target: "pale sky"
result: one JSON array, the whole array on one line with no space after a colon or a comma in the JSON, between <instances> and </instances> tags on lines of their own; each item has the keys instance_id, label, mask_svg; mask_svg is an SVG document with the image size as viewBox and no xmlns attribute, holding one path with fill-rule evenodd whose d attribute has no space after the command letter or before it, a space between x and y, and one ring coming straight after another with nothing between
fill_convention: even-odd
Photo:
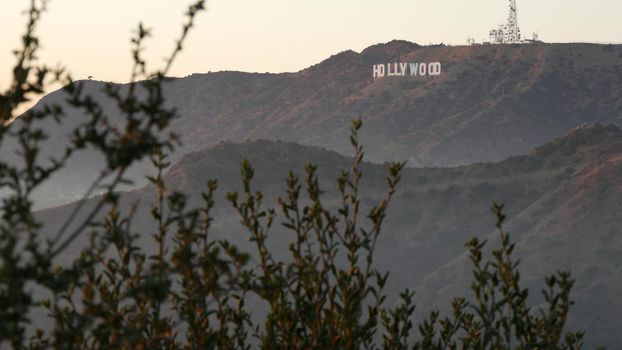
<instances>
[{"instance_id":1,"label":"pale sky","mask_svg":"<svg viewBox=\"0 0 622 350\"><path fill-rule=\"evenodd\" d=\"M480 41L487 37L488 31L508 18L507 0L230 0L207 0L208 11L201 14L182 55L175 66L171 75L178 76L222 70L236 70L254 72L273 72L298 71L345 49L360 51L370 45L395 39L404 39L422 44L439 43L464 45L468 36ZM83 79L90 75L99 80L123 82L128 80L130 67L129 42L130 34L140 20L153 30L154 37L147 42L147 57L157 64L170 51L183 19L182 14L190 0L52 0L38 32L45 46L40 58L47 64L64 63L76 79ZM519 23L524 34L530 35L536 30L545 42L583 42L622 43L622 0L518 0ZM28 5L28 0L3 0L0 4L0 22L2 26L0 45L0 88L6 88L13 60L10 52L18 46L19 36L26 19L22 12Z\"/></svg>"}]
</instances>

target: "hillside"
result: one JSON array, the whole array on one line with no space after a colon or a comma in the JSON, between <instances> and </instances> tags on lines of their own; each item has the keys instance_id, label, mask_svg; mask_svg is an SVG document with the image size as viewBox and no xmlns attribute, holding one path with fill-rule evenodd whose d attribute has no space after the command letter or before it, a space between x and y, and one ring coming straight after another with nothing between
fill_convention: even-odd
<instances>
[{"instance_id":1,"label":"hillside","mask_svg":"<svg viewBox=\"0 0 622 350\"><path fill-rule=\"evenodd\" d=\"M622 123L622 45L565 44L494 45L453 47L445 46L422 46L401 40L367 47L363 52L346 51L335 55L318 64L298 72L281 74L228 72L201 74L170 80L166 85L165 95L169 104L176 107L181 116L172 127L184 143L172 157L179 160L184 154L229 140L235 142L260 139L281 140L319 146L349 155L347 136L350 118L360 116L367 126L362 133L369 161L407 160L414 166L453 166L485 161L497 161L520 154L562 135L583 122ZM88 180L95 176L100 160L87 151L75 160L65 172L55 178L38 197L42 207L67 202L84 191ZM396 62L442 62L443 74L437 77L390 77L372 80L372 64ZM81 114L67 106L67 115L62 126L49 122L42 126L51 136L45 148L46 154L59 155L71 126L80 123ZM103 82L83 81L84 86L115 120L114 107L102 94ZM59 91L46 96L42 102L63 102L63 93ZM136 167L132 173L139 185L143 184L144 165ZM14 153L10 144L4 144L0 156L9 158Z\"/></svg>"},{"instance_id":2,"label":"hillside","mask_svg":"<svg viewBox=\"0 0 622 350\"><path fill-rule=\"evenodd\" d=\"M578 280L573 297L577 303L571 316L571 325L588 331L588 346L605 345L612 349L622 347L617 330L622 329L621 306L617 299L622 291L622 236L618 233L622 222L622 186L618 183L622 173L622 132L618 127L597 124L580 126L561 137L522 156L513 157L497 163L482 163L452 168L406 168L396 197L390 208L387 224L377 249L377 261L381 269L391 270L388 293L393 299L399 291L407 287L416 289L419 316L433 307L446 308L450 297L458 293L467 294L471 267L464 258L464 243L473 236L495 240L494 219L488 208L493 201L506 203L509 220L507 228L518 245L523 279L532 288L533 304L539 303L539 290L544 284L543 277L561 269L570 270ZM197 206L208 179L219 179L214 237L225 237L243 247L249 248L248 238L239 224L239 219L224 200L226 191L240 190L239 165L247 157L255 167L254 189L265 192L267 205L276 207L276 197L284 193L284 179L289 168L302 177L305 162L317 163L326 204L337 203L335 177L352 162L336 152L290 143L261 140L237 144L226 143L188 154L168 171L166 178L169 188L189 194L189 203ZM144 247L149 247L149 234L152 230L147 205L154 199L154 189L147 187L123 195L123 207L141 202L133 224L134 230L142 235ZM364 169L362 207L368 207L378 201L385 186L386 165L366 163ZM37 214L51 235L75 204L44 211ZM278 256L284 256L290 237L282 228L271 231L270 240ZM62 259L69 259L88 237L82 237Z\"/></svg>"}]
</instances>

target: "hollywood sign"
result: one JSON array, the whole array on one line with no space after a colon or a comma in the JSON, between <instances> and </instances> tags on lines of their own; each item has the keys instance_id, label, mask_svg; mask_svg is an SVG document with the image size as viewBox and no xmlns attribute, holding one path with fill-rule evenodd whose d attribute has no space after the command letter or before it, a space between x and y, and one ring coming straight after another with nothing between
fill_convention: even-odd
<instances>
[{"instance_id":1,"label":"hollywood sign","mask_svg":"<svg viewBox=\"0 0 622 350\"><path fill-rule=\"evenodd\" d=\"M442 66L440 62L433 62L429 63L390 63L373 65L373 79L379 78L397 76L405 77L406 76L416 77L437 76L441 75L442 71Z\"/></svg>"}]
</instances>

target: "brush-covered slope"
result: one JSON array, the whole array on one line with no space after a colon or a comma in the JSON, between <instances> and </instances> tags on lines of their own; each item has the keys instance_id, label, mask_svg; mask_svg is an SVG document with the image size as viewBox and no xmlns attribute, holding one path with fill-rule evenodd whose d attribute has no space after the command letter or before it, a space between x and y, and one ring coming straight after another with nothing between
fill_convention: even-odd
<instances>
[{"instance_id":1,"label":"brush-covered slope","mask_svg":"<svg viewBox=\"0 0 622 350\"><path fill-rule=\"evenodd\" d=\"M492 202L505 203L509 220L507 228L518 243L524 282L532 288L534 305L539 303L538 295L546 276L560 269L571 271L578 281L573 297L577 302L572 314L572 326L588 330L588 344L620 348L617 330L622 329L621 305L616 298L622 291L622 236L619 229L622 225L622 132L616 126L584 125L524 156L513 157L499 163L484 163L452 168L407 168L390 208L387 224L377 247L377 261L382 269L391 271L389 294L393 297L404 288L416 288L419 311L449 306L449 298L457 294L467 295L472 270L464 255L464 243L474 236L495 240L494 218L489 209ZM200 193L206 188L207 179L218 179L220 184L215 214L214 237L224 237L250 250L252 246L239 223L239 219L224 199L226 191L240 191L240 162L248 158L256 169L252 189L264 191L267 206L277 206L276 197L285 195L284 179L290 169L304 180L304 165L309 162L317 165L326 204L336 206L339 202L335 180L341 171L351 165L352 160L332 151L290 143L261 140L238 144L226 143L186 155L167 172L166 181L170 189L188 193L190 205L201 205ZM142 235L146 248L154 227L149 218L148 205L154 198L154 188L147 188L122 195L124 209L136 202L142 203L134 220L134 229ZM363 165L362 204L366 209L380 200L384 190L387 166L367 163ZM55 232L74 205L42 211L39 215L50 233ZM277 256L286 256L291 234L278 227L269 235ZM88 237L82 237L82 243L77 243L65 257L69 258Z\"/></svg>"},{"instance_id":2,"label":"brush-covered slope","mask_svg":"<svg viewBox=\"0 0 622 350\"><path fill-rule=\"evenodd\" d=\"M351 117L362 117L366 126L362 134L366 142L368 160L376 162L391 160L406 160L416 166L452 166L484 161L496 161L520 154L562 135L583 122L621 123L622 115L622 45L566 44L494 45L460 47L420 46L406 41L394 41L368 47L361 52L345 51L299 72L282 74L227 72L199 74L168 81L165 91L167 102L181 113L172 128L180 136L183 146L172 156L175 160L187 153L230 140L234 142L259 139L281 140L319 146L349 155L348 134ZM99 158L87 153L75 161L40 197L53 204L56 197L83 192L86 183L100 167ZM372 64L399 62L442 62L443 74L433 78L411 77L390 77L372 80ZM52 136L45 148L49 154L61 154L70 128L85 117L68 107L63 125L49 123L43 127ZM83 88L103 104L105 110L114 117L114 105L102 95L103 83L86 81ZM44 98L42 103L51 101L62 102L63 94L59 91ZM11 145L5 143L0 151L3 158L13 153ZM139 165L134 175L144 173L144 165Z\"/></svg>"}]
</instances>

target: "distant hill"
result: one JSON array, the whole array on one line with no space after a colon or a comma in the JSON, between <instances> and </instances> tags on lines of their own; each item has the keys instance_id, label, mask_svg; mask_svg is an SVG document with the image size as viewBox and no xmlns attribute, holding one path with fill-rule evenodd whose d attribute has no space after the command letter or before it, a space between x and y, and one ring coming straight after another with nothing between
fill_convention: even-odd
<instances>
[{"instance_id":1,"label":"distant hill","mask_svg":"<svg viewBox=\"0 0 622 350\"><path fill-rule=\"evenodd\" d=\"M509 220L507 227L522 259L522 278L532 290L532 303L538 304L545 277L559 269L571 271L577 282L572 298L577 301L571 315L571 327L588 330L588 346L606 345L611 349L622 348L619 331L622 327L622 305L617 299L622 293L622 187L622 131L614 125L581 125L563 136L522 156L513 157L497 163L482 163L452 168L409 168L404 171L403 178L390 209L387 224L378 245L377 261L381 269L392 271L388 291L392 299L405 287L415 288L419 316L433 307L447 308L450 296L467 295L472 270L464 255L464 243L474 236L495 242L494 218L489 209L492 202L505 203ZM260 140L238 144L225 143L186 155L165 174L169 189L189 194L189 203L197 206L208 179L219 179L214 237L225 237L243 247L250 247L247 236L239 223L239 219L223 198L227 191L240 190L239 165L247 157L256 168L253 189L264 191L267 206L276 206L276 196L284 194L284 178L290 168L302 178L305 162L317 163L326 204L338 205L335 178L352 160L333 151L291 143ZM154 228L149 219L147 204L154 200L154 188L148 187L123 194L123 206L141 202L133 223L134 230L142 234L144 247L149 247L149 234ZM385 187L386 165L365 163L364 168L362 204L367 209L379 200ZM39 212L38 216L51 235L55 231L75 204ZM277 256L285 256L291 235L276 227L269 237ZM82 237L63 258L70 258L88 237Z\"/></svg>"},{"instance_id":2,"label":"distant hill","mask_svg":"<svg viewBox=\"0 0 622 350\"><path fill-rule=\"evenodd\" d=\"M372 46L360 52L346 51L333 56L318 64L295 73L273 74L226 72L199 74L172 80L166 84L165 95L169 104L176 107L181 116L172 127L184 144L173 157L178 160L184 154L229 140L235 142L260 139L281 140L319 146L345 154L350 152L347 135L351 117L362 117L366 126L361 136L370 161L405 160L416 166L453 166L485 161L497 161L520 154L562 135L583 122L622 123L622 45L570 44L550 44L451 46L421 46L407 41L393 41ZM86 185L84 179L93 177L99 159L87 153L55 180L55 190L39 197L48 199L48 206L68 200L53 201L73 191L79 194ZM443 74L432 78L412 77L389 77L372 80L372 64L399 62L442 62ZM70 126L80 122L80 114L70 110L62 127L49 123L44 129L52 135L47 152L58 155ZM86 91L92 92L110 114L115 114L112 104L101 96L102 82L84 81ZM47 96L42 102L63 101L63 93L57 92ZM12 152L5 145L0 151L3 158ZM144 173L144 168L136 167L135 175Z\"/></svg>"}]
</instances>

